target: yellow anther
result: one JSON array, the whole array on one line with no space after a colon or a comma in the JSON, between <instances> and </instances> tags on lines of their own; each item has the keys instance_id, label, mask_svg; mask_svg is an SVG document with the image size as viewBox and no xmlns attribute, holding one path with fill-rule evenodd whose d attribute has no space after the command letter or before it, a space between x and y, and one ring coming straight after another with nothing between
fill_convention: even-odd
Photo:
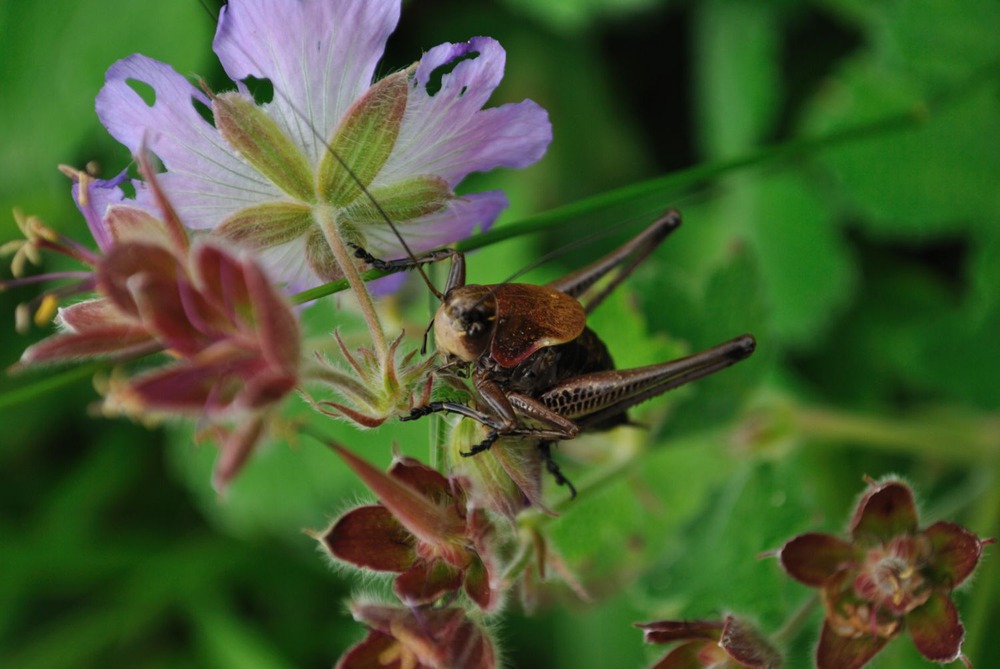
<instances>
[{"instance_id":1,"label":"yellow anther","mask_svg":"<svg viewBox=\"0 0 1000 669\"><path fill-rule=\"evenodd\" d=\"M52 293L44 295L39 306L34 315L34 322L37 327L43 327L51 322L56 315L59 302L57 297Z\"/></svg>"},{"instance_id":2,"label":"yellow anther","mask_svg":"<svg viewBox=\"0 0 1000 669\"><path fill-rule=\"evenodd\" d=\"M15 329L20 334L25 334L30 331L31 317L30 309L29 305L25 303L20 303L15 308Z\"/></svg>"},{"instance_id":3,"label":"yellow anther","mask_svg":"<svg viewBox=\"0 0 1000 669\"><path fill-rule=\"evenodd\" d=\"M27 258L27 254L23 250L28 246L24 242L17 250L11 262L11 273L16 278L20 278L23 276Z\"/></svg>"},{"instance_id":4,"label":"yellow anther","mask_svg":"<svg viewBox=\"0 0 1000 669\"><path fill-rule=\"evenodd\" d=\"M89 200L89 184L93 179L90 175L81 171L79 179L78 200L81 206L84 207L88 206Z\"/></svg>"},{"instance_id":5,"label":"yellow anther","mask_svg":"<svg viewBox=\"0 0 1000 669\"><path fill-rule=\"evenodd\" d=\"M401 643L397 642L381 652L378 656L378 660L381 665L389 666L398 662L401 669L415 669L418 663L417 659L411 651L405 648Z\"/></svg>"},{"instance_id":6,"label":"yellow anther","mask_svg":"<svg viewBox=\"0 0 1000 669\"><path fill-rule=\"evenodd\" d=\"M89 188L89 183L95 178L99 171L99 165L95 161L87 162L85 170L80 170L71 166L63 164L58 165L58 170L75 182L79 184L79 190L78 199L81 206L87 206L88 202Z\"/></svg>"},{"instance_id":7,"label":"yellow anther","mask_svg":"<svg viewBox=\"0 0 1000 669\"><path fill-rule=\"evenodd\" d=\"M68 165L64 164L60 164L56 166L58 170L73 181L79 181L80 170Z\"/></svg>"},{"instance_id":8,"label":"yellow anther","mask_svg":"<svg viewBox=\"0 0 1000 669\"><path fill-rule=\"evenodd\" d=\"M18 208L14 208L12 211L13 216L16 224L23 235L27 236L27 230L26 228L27 220L22 211Z\"/></svg>"},{"instance_id":9,"label":"yellow anther","mask_svg":"<svg viewBox=\"0 0 1000 669\"><path fill-rule=\"evenodd\" d=\"M41 219L36 216L30 216L26 222L29 239L31 235L38 238L54 243L59 241L59 234L47 226Z\"/></svg>"}]
</instances>

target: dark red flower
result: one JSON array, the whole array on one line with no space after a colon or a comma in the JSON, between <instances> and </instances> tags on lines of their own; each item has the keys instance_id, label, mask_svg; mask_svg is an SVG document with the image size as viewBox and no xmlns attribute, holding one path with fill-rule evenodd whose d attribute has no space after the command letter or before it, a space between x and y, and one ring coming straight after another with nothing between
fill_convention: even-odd
<instances>
[{"instance_id":1,"label":"dark red flower","mask_svg":"<svg viewBox=\"0 0 1000 669\"><path fill-rule=\"evenodd\" d=\"M151 196L156 199L161 218L128 205L110 204L97 222L91 209L87 222L100 231L101 252L85 255L94 272L83 285L95 291L98 297L60 309L57 320L63 330L26 349L17 367L98 357L120 360L163 350L173 361L128 379L113 378L104 406L107 411L146 419L180 415L204 420L220 437L221 451L213 479L220 490L231 480L263 433L270 410L296 387L299 377L300 341L298 321L288 302L247 251L233 251L205 237L192 242L143 161ZM83 179L76 189L80 203L97 198L90 193L104 182Z\"/></svg>"},{"instance_id":2,"label":"dark red flower","mask_svg":"<svg viewBox=\"0 0 1000 669\"><path fill-rule=\"evenodd\" d=\"M822 533L807 533L788 540L779 553L781 564L793 578L820 589L826 613L817 653L818 669L857 669L868 663L891 639L907 629L920 652L929 660L945 663L960 659L964 630L949 593L974 571L987 543L960 526L943 520L921 530L912 491L902 482L893 480L872 484L860 501L850 525L850 541Z\"/></svg>"},{"instance_id":3,"label":"dark red flower","mask_svg":"<svg viewBox=\"0 0 1000 669\"><path fill-rule=\"evenodd\" d=\"M468 619L464 611L458 608L436 608L422 607L407 609L355 602L350 606L355 619L369 627L369 632L365 639L345 653L337 664L335 669L493 669L496 665L495 653L492 641L484 630Z\"/></svg>"},{"instance_id":4,"label":"dark red flower","mask_svg":"<svg viewBox=\"0 0 1000 669\"><path fill-rule=\"evenodd\" d=\"M723 621L696 620L692 621L663 621L635 625L644 630L646 643L660 644L683 642L666 654L652 669L777 669L782 665L782 656L755 627L746 621L728 614Z\"/></svg>"},{"instance_id":5,"label":"dark red flower","mask_svg":"<svg viewBox=\"0 0 1000 669\"><path fill-rule=\"evenodd\" d=\"M410 458L397 458L387 475L344 448L332 446L378 497L382 503L355 508L338 519L319 539L333 556L358 567L398 574L394 584L394 593L406 604L413 606L433 603L446 594L462 589L483 610L493 610L500 602L498 586L494 581L493 529L483 510L470 507L460 482L446 479L442 474Z\"/></svg>"}]
</instances>

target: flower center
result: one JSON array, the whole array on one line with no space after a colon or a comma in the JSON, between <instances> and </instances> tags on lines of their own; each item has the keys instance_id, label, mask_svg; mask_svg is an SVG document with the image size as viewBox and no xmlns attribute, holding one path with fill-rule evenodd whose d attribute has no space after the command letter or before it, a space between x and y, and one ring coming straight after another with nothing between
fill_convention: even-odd
<instances>
[{"instance_id":1,"label":"flower center","mask_svg":"<svg viewBox=\"0 0 1000 669\"><path fill-rule=\"evenodd\" d=\"M922 537L903 536L895 538L888 543L869 550L862 568L854 582L854 591L857 597L872 603L877 607L885 607L897 616L903 615L926 602L931 594L931 588L922 573L931 549Z\"/></svg>"}]
</instances>

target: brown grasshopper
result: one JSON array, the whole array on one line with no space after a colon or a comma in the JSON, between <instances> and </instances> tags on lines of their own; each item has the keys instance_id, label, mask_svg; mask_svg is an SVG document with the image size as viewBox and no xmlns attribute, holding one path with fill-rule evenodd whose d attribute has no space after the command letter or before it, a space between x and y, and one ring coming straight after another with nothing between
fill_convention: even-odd
<instances>
[{"instance_id":1,"label":"brown grasshopper","mask_svg":"<svg viewBox=\"0 0 1000 669\"><path fill-rule=\"evenodd\" d=\"M382 262L358 247L355 254L378 269L397 269L450 256L452 264L443 296L435 290L442 301L432 323L438 348L446 363L440 370L472 381L477 396L472 406L455 402L435 402L414 409L402 420L411 420L436 412L452 412L477 421L490 428L485 439L461 455L470 457L491 447L499 438L517 436L537 439L543 456L557 481L575 491L552 460L550 450L552 443L575 438L582 430L605 430L627 422L626 410L643 401L727 367L752 355L756 344L752 336L746 334L682 359L631 369L617 371L604 343L586 324L586 318L681 222L680 214L672 209L623 246L585 267L546 285L507 283L492 285L466 285L464 255L455 251L444 251L419 258ZM579 299L602 278L617 268L617 273L598 292L583 303Z\"/></svg>"}]
</instances>

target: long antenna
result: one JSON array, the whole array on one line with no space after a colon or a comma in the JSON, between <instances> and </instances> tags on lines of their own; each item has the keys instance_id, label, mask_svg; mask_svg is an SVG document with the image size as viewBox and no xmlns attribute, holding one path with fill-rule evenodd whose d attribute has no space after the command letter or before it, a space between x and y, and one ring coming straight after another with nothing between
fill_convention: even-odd
<instances>
[{"instance_id":1,"label":"long antenna","mask_svg":"<svg viewBox=\"0 0 1000 669\"><path fill-rule=\"evenodd\" d=\"M350 166L311 122L304 112L294 105L287 95L272 83L274 94L283 98L293 112L303 121L310 131L324 146L359 188L364 195L372 204L380 216L390 228L400 243L413 266L418 272L427 286L436 298L443 301L444 296L433 284L422 268L421 264L400 232L398 228L385 211L380 203L372 194ZM200 4L214 21L218 23L218 16L207 4L207 0L199 0ZM264 70L246 49L241 47L244 55L262 74Z\"/></svg>"}]
</instances>

